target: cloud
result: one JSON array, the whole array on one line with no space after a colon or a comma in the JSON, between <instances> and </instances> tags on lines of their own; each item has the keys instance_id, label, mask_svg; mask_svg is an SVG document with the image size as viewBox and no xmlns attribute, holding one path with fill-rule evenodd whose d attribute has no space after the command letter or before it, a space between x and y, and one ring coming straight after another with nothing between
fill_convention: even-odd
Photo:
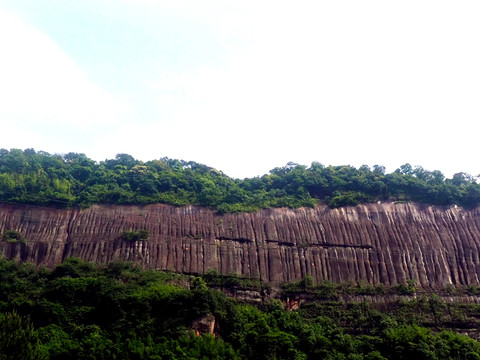
<instances>
[{"instance_id":1,"label":"cloud","mask_svg":"<svg viewBox=\"0 0 480 360\"><path fill-rule=\"evenodd\" d=\"M27 124L31 133L45 134L59 151L81 151L99 161L125 151L142 160L166 156L205 163L236 177L260 175L289 161L307 164L316 160L326 164L385 165L389 171L407 162L450 173L463 170L475 173L476 133L470 129L479 116L480 50L474 46L480 25L476 18L479 5L467 1L459 5L441 1L386 3L382 1L304 2L297 4L280 0L273 6L267 2L250 3L131 0L123 0L118 8L115 2L102 2L102 16L111 13L148 33L148 52L127 61L121 55L133 49L119 39L117 66L118 84L110 86L125 99L136 98L136 113L130 112L112 96L90 81L85 74L52 40L10 14L0 13L0 32L15 35L0 41L8 56L0 58L0 76L7 81L0 83L0 96L8 101L0 103L0 117L18 122L17 130L10 126L12 132L19 133L19 127ZM121 87L124 74L136 89ZM159 15L169 19L157 28ZM91 65L97 59L92 52Z\"/></svg>"},{"instance_id":2,"label":"cloud","mask_svg":"<svg viewBox=\"0 0 480 360\"><path fill-rule=\"evenodd\" d=\"M38 138L55 137L55 132L60 137L57 142L63 144L59 148L64 149L67 144L76 144L79 133L95 135L97 131L104 131L110 127L122 122L123 116L129 110L112 96L89 80L82 71L50 38L22 20L18 16L0 9L0 44L2 51L0 62L0 116L2 123L10 123L10 135L3 132L3 137L22 137L23 131L34 131L45 134ZM39 144L38 139L31 144Z\"/></svg>"},{"instance_id":3,"label":"cloud","mask_svg":"<svg viewBox=\"0 0 480 360\"><path fill-rule=\"evenodd\" d=\"M465 131L480 114L477 104L480 78L480 51L474 46L476 34L480 29L472 10L476 5L453 7L445 2L408 2L389 6L379 1L363 2L348 2L348 6L330 5L289 6L281 2L274 7L250 6L251 16L242 10L225 32L236 35L237 42L221 67L213 68L202 66L179 73L161 73L151 82L161 84L162 91L157 100L163 115L183 125L176 129L185 141L193 141L199 145L192 154L200 159L210 157L209 165L216 161L222 170L251 175L263 165L264 172L271 168L267 164L281 165L291 160L306 163L316 160L329 164L383 164L391 171L407 161L451 173L461 161L467 170L475 166L475 160L467 155L476 150L473 132ZM244 26L242 34L237 32L242 21Z\"/></svg>"}]
</instances>

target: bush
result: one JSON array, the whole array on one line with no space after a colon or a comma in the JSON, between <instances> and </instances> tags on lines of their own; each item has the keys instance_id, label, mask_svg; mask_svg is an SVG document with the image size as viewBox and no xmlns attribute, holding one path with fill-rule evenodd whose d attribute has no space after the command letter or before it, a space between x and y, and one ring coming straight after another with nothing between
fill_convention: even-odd
<instances>
[{"instance_id":1,"label":"bush","mask_svg":"<svg viewBox=\"0 0 480 360\"><path fill-rule=\"evenodd\" d=\"M145 241L149 239L150 234L148 230L142 230L136 231L133 230L129 231L124 231L123 236L122 234L122 239L128 241Z\"/></svg>"},{"instance_id":2,"label":"bush","mask_svg":"<svg viewBox=\"0 0 480 360\"><path fill-rule=\"evenodd\" d=\"M406 284L397 284L391 287L390 290L393 293L401 295L412 295L416 292L416 288L415 283L413 280L407 280Z\"/></svg>"},{"instance_id":3,"label":"bush","mask_svg":"<svg viewBox=\"0 0 480 360\"><path fill-rule=\"evenodd\" d=\"M2 238L3 240L11 243L24 242L25 240L19 232L14 230L6 230L3 235Z\"/></svg>"}]
</instances>

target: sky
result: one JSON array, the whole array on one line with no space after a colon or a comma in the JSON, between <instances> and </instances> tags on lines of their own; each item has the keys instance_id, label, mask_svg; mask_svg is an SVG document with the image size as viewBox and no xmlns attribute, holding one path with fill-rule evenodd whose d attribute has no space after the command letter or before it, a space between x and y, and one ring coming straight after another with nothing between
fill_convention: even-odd
<instances>
[{"instance_id":1,"label":"sky","mask_svg":"<svg viewBox=\"0 0 480 360\"><path fill-rule=\"evenodd\" d=\"M340 0L336 1L130 0L0 0L0 148L36 149L55 154L77 152L101 162L123 152L143 161L166 157L201 163L215 168L234 178L260 176L272 169L293 162L309 166L314 161L326 165L383 165L389 173L405 163L443 172L448 178L459 171L479 175L478 145L480 110L480 1L402 1Z\"/></svg>"}]
</instances>

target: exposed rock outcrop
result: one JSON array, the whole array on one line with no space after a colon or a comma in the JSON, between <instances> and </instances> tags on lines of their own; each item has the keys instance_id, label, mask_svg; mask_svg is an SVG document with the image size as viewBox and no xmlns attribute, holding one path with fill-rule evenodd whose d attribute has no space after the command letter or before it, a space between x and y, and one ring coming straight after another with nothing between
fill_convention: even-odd
<instances>
[{"instance_id":1,"label":"exposed rock outcrop","mask_svg":"<svg viewBox=\"0 0 480 360\"><path fill-rule=\"evenodd\" d=\"M175 207L165 205L123 206L96 205L86 209L61 210L42 207L7 204L0 204L0 234L9 229L19 231L26 240L24 244L0 241L0 249L6 257L30 262L51 267L72 256L99 263L120 260L134 261L146 268L163 269L189 273L202 273L214 268L222 273L237 273L271 282L282 282L300 279L309 274L317 281L326 279L336 282L349 281L388 285L407 282L410 278L423 288L439 288L449 284L456 286L480 283L480 209L467 210L454 206L446 208L407 203L383 203L333 209L326 207L291 209L271 209L250 213L220 215L208 209L191 206ZM150 236L148 241L127 242L121 239L123 231L148 229Z\"/></svg>"},{"instance_id":2,"label":"exposed rock outcrop","mask_svg":"<svg viewBox=\"0 0 480 360\"><path fill-rule=\"evenodd\" d=\"M209 313L201 318L194 320L191 326L191 327L195 332L197 336L201 334L210 334L215 335L215 332L214 334L216 320L213 314Z\"/></svg>"}]
</instances>

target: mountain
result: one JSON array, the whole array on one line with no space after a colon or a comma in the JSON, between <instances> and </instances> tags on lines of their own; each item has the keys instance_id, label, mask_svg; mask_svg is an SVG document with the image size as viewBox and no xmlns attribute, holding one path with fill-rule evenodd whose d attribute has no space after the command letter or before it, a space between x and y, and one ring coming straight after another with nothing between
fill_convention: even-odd
<instances>
[{"instance_id":1,"label":"mountain","mask_svg":"<svg viewBox=\"0 0 480 360\"><path fill-rule=\"evenodd\" d=\"M70 256L97 263L104 263L116 260L132 261L148 269L163 269L186 273L204 273L210 270L216 270L223 274L235 273L273 283L280 283L302 279L310 274L316 282L327 280L338 283L351 281L367 284L394 285L414 281L420 288L438 290L450 286L478 285L480 273L480 208L465 209L458 206L437 206L405 202L374 203L334 208L323 205L293 209L283 208L265 209L250 213L232 213L222 214L209 208L194 206L177 207L163 204L140 205L96 205L83 209L64 209L7 203L0 203L0 251L8 258L54 267Z\"/></svg>"}]
</instances>

